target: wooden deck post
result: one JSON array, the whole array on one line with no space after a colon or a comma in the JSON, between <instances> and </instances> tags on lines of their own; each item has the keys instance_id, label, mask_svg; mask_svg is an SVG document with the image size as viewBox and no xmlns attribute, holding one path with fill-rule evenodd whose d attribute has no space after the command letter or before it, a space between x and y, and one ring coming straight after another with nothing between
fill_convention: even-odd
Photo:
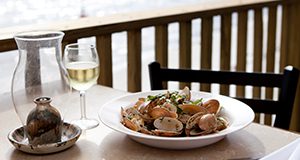
<instances>
[{"instance_id":1,"label":"wooden deck post","mask_svg":"<svg viewBox=\"0 0 300 160\"><path fill-rule=\"evenodd\" d=\"M180 52L179 57L180 58L179 62L180 68L190 69L191 67L191 21L182 21L184 22L180 22L180 26L179 37L180 35L179 44L180 44L179 47ZM180 82L180 89L182 89L186 86L190 87L191 86L190 83Z\"/></svg>"},{"instance_id":2,"label":"wooden deck post","mask_svg":"<svg viewBox=\"0 0 300 160\"><path fill-rule=\"evenodd\" d=\"M129 30L127 33L128 41L127 39L128 51L128 61L127 59L128 67L128 75L127 80L128 78L128 88L127 88L129 92L136 92L141 91L141 85L142 87L141 80L141 29L136 29L138 30Z\"/></svg>"},{"instance_id":3,"label":"wooden deck post","mask_svg":"<svg viewBox=\"0 0 300 160\"><path fill-rule=\"evenodd\" d=\"M247 42L247 30L248 16L248 12L249 11L246 10L238 12L238 24L237 47L237 68L236 66L237 71L245 71L246 69L246 60ZM244 97L245 95L245 87L243 86L237 86L236 91L237 98L238 97Z\"/></svg>"},{"instance_id":4,"label":"wooden deck post","mask_svg":"<svg viewBox=\"0 0 300 160\"><path fill-rule=\"evenodd\" d=\"M231 13L227 14L225 14L221 16L221 49L220 66L221 70L230 70L231 52L231 38L232 20ZM220 94L227 95L229 95L229 85L220 85Z\"/></svg>"},{"instance_id":5,"label":"wooden deck post","mask_svg":"<svg viewBox=\"0 0 300 160\"><path fill-rule=\"evenodd\" d=\"M299 33L300 23L299 19L300 15L300 2L297 0L291 0L292 3L288 3L283 6L283 12L282 33L282 37L281 42L282 40L281 49L281 61L280 65L281 69L282 70L284 66L288 65L292 65L297 68L300 69L300 31ZM298 82L298 86L295 100L291 123L290 128L290 130L300 131L300 114L299 116L300 108L300 85Z\"/></svg>"},{"instance_id":6,"label":"wooden deck post","mask_svg":"<svg viewBox=\"0 0 300 160\"><path fill-rule=\"evenodd\" d=\"M160 26L155 26L155 60L160 63L162 67L168 67L168 25L158 25ZM167 83L165 82L163 82L163 88L166 89L167 89Z\"/></svg>"},{"instance_id":7,"label":"wooden deck post","mask_svg":"<svg viewBox=\"0 0 300 160\"><path fill-rule=\"evenodd\" d=\"M112 57L111 34L106 34L104 35L96 36L96 45L100 61L100 75L98 79L98 83L107 86L112 87L113 85L112 65Z\"/></svg>"},{"instance_id":8,"label":"wooden deck post","mask_svg":"<svg viewBox=\"0 0 300 160\"><path fill-rule=\"evenodd\" d=\"M209 17L204 17L202 18L201 27L201 62L200 60L201 65L201 69L211 69L212 65L212 43L213 25L213 17L211 16L207 16ZM200 84L200 90L203 91L207 91L207 92L211 91L211 85L209 84Z\"/></svg>"}]
</instances>

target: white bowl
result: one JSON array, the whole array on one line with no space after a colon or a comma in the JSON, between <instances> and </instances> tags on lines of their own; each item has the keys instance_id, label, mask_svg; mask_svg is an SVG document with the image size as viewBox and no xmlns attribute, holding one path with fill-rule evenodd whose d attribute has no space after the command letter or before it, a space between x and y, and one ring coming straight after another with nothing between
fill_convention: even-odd
<instances>
[{"instance_id":1,"label":"white bowl","mask_svg":"<svg viewBox=\"0 0 300 160\"><path fill-rule=\"evenodd\" d=\"M232 98L226 96L218 95L214 95L210 93L205 92L191 91L191 99L203 98L204 100L213 99L217 99L220 103L223 108L221 113L229 122L229 126L225 129L219 132L207 135L192 137L165 137L149 135L133 131L127 128L120 123L121 119L121 107L126 108L135 103L139 99L137 98L146 97L149 95L156 95L160 93L166 93L166 90L158 90L160 91L141 92L132 94L117 98L103 105L99 111L99 117L102 122L107 126L115 130L128 135L132 139L140 143L154 147L169 149L189 149L194 148L201 147L212 144L219 141L229 134L237 131L247 126L253 121L254 117L254 112L249 106L242 102Z\"/></svg>"}]
</instances>

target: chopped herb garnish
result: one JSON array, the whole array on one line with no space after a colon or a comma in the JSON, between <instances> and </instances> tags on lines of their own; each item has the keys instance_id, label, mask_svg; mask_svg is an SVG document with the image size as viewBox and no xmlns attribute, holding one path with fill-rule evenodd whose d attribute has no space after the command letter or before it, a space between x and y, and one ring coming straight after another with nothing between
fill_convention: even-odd
<instances>
[{"instance_id":1,"label":"chopped herb garnish","mask_svg":"<svg viewBox=\"0 0 300 160\"><path fill-rule=\"evenodd\" d=\"M183 111L180 107L177 106L177 114L181 114Z\"/></svg>"},{"instance_id":2,"label":"chopped herb garnish","mask_svg":"<svg viewBox=\"0 0 300 160\"><path fill-rule=\"evenodd\" d=\"M197 100L192 102L192 104L196 105L200 104L203 100L203 98L199 98L201 99L197 99Z\"/></svg>"},{"instance_id":3,"label":"chopped herb garnish","mask_svg":"<svg viewBox=\"0 0 300 160\"><path fill-rule=\"evenodd\" d=\"M151 101L156 99L158 97L156 96L148 95L147 100L147 101Z\"/></svg>"}]
</instances>

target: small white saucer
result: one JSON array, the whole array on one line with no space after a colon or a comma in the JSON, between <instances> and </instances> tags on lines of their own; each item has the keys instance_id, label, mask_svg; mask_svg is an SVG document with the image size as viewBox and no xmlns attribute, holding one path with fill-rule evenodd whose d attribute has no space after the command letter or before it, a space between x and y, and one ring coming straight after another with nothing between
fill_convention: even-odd
<instances>
[{"instance_id":1,"label":"small white saucer","mask_svg":"<svg viewBox=\"0 0 300 160\"><path fill-rule=\"evenodd\" d=\"M81 131L80 127L77 126L72 124L67 123L63 123L61 141L56 143L52 143L40 145L35 146L28 143L28 138L24 139L24 127L21 127L17 128L9 133L8 136L9 141L13 144L15 148L22 151L27 153L38 154L46 154L53 153L64 150L72 146L77 141L80 136L82 131Z\"/></svg>"}]
</instances>

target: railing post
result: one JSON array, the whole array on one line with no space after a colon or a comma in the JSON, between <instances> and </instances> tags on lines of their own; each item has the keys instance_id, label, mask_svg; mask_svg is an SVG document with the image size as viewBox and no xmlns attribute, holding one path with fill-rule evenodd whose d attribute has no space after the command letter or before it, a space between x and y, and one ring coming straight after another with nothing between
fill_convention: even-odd
<instances>
[{"instance_id":1,"label":"railing post","mask_svg":"<svg viewBox=\"0 0 300 160\"><path fill-rule=\"evenodd\" d=\"M213 25L213 21L212 16L208 16L210 17L203 17L201 21L201 69L211 69L212 65L212 41ZM200 84L200 90L209 92L211 89L211 85L209 84Z\"/></svg>"},{"instance_id":2,"label":"railing post","mask_svg":"<svg viewBox=\"0 0 300 160\"><path fill-rule=\"evenodd\" d=\"M221 15L221 41L220 46L221 44L220 65L220 69L223 70L230 70L231 52L231 36L232 22L231 13L229 13L227 14ZM220 94L227 95L229 95L229 85L220 85Z\"/></svg>"},{"instance_id":3,"label":"railing post","mask_svg":"<svg viewBox=\"0 0 300 160\"><path fill-rule=\"evenodd\" d=\"M168 67L168 25L158 25L160 26L155 26L155 60L160 63L161 66L164 67ZM166 89L167 89L167 83L165 82L163 82L163 88Z\"/></svg>"},{"instance_id":4,"label":"railing post","mask_svg":"<svg viewBox=\"0 0 300 160\"><path fill-rule=\"evenodd\" d=\"M141 91L141 29L138 29L134 30L130 30L127 32L128 54L128 61L127 59L128 67L128 91L131 92L136 92Z\"/></svg>"},{"instance_id":5,"label":"railing post","mask_svg":"<svg viewBox=\"0 0 300 160\"><path fill-rule=\"evenodd\" d=\"M237 47L237 71L245 71L246 69L246 60L247 42L247 32L248 16L248 12L249 11L246 10L238 12L238 28ZM241 86L237 86L236 95L238 97L244 97L245 95L245 87Z\"/></svg>"},{"instance_id":6,"label":"railing post","mask_svg":"<svg viewBox=\"0 0 300 160\"><path fill-rule=\"evenodd\" d=\"M112 87L113 78L112 73L112 53L111 38L111 34L105 34L107 35L102 35L96 36L96 45L100 61L100 75L98 81L98 83L106 86Z\"/></svg>"},{"instance_id":7,"label":"railing post","mask_svg":"<svg viewBox=\"0 0 300 160\"><path fill-rule=\"evenodd\" d=\"M179 47L180 53L179 62L180 68L190 69L191 67L191 21L182 21L184 22L180 22L180 31L179 40L180 42ZM180 89L184 88L186 86L190 87L190 83L182 83L184 82L180 83Z\"/></svg>"},{"instance_id":8,"label":"railing post","mask_svg":"<svg viewBox=\"0 0 300 160\"><path fill-rule=\"evenodd\" d=\"M269 72L275 72L275 52L276 38L276 34L277 10L277 6L271 6L273 7L269 7L268 18L268 28L267 47L267 59L266 57L267 62L266 71ZM270 114L266 114L265 113L264 124L271 125L272 121L272 115ZM266 88L266 98L269 99L273 99L273 88Z\"/></svg>"},{"instance_id":9,"label":"railing post","mask_svg":"<svg viewBox=\"0 0 300 160\"><path fill-rule=\"evenodd\" d=\"M297 0L290 0L291 3L287 3L283 5L283 19L282 28L281 59L281 70L283 70L284 66L288 65L292 65L295 67L300 68L300 31L299 33L300 23L299 19L300 15L300 2ZM290 130L293 130L300 131L300 118L299 114L300 110L300 84L298 84L298 86L295 100L294 107L292 114L292 118L290 128Z\"/></svg>"},{"instance_id":10,"label":"railing post","mask_svg":"<svg viewBox=\"0 0 300 160\"><path fill-rule=\"evenodd\" d=\"M263 23L262 12L262 8L258 8L254 10L255 14L254 23L254 49L253 58L253 71L256 72L262 72L262 55L263 49ZM261 87L253 87L253 93L252 97L255 98L261 98ZM254 121L258 123L260 122L260 114L256 112Z\"/></svg>"}]
</instances>

